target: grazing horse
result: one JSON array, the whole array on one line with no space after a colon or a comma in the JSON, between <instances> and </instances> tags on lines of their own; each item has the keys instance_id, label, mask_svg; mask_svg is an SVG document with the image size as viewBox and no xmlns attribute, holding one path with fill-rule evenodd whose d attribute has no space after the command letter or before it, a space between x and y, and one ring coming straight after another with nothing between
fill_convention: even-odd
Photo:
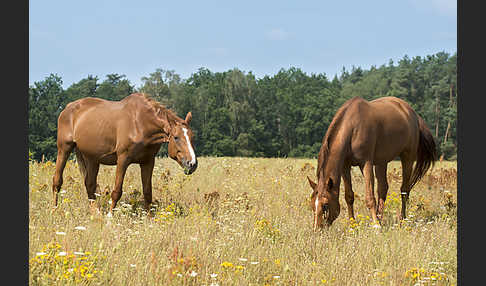
<instances>
[{"instance_id":1,"label":"grazing horse","mask_svg":"<svg viewBox=\"0 0 486 286\"><path fill-rule=\"evenodd\" d=\"M54 210L57 206L58 196L63 180L63 171L70 153L74 150L92 208L95 201L96 182L100 164L109 165L116 165L115 185L111 194L112 202L108 215L110 216L122 194L122 185L127 168L132 162L140 165L145 208L148 211L152 202L152 176L156 154L160 148L162 143L168 142L168 153L171 158L179 163L186 175L193 173L198 165L192 141L193 134L189 126L192 116L191 112L187 113L185 121L147 95L139 93L134 93L119 101L110 101L98 98L88 97L77 100L68 104L58 117L57 144L58 151L56 163L56 170L53 178Z\"/></svg>"},{"instance_id":2,"label":"grazing horse","mask_svg":"<svg viewBox=\"0 0 486 286\"><path fill-rule=\"evenodd\" d=\"M434 139L422 118L404 101L395 97L382 97L369 102L359 97L354 97L343 104L336 113L323 139L318 157L317 176L317 184L307 177L313 190L311 197L311 207L314 213L314 231L323 226L323 219L327 220L328 227L340 214L339 196L340 178L344 178L345 200L347 204L349 217L354 219L354 212L353 208L354 196L351 183L351 166L359 166L365 180L365 201L375 225L379 227L382 216L388 188L386 175L388 162L399 156L401 161L402 169L401 199L402 203L400 216L400 220L406 217L406 206L411 188L419 181L434 163L437 157L437 152ZM374 193L374 165L377 181L378 204L376 204Z\"/></svg>"}]
</instances>

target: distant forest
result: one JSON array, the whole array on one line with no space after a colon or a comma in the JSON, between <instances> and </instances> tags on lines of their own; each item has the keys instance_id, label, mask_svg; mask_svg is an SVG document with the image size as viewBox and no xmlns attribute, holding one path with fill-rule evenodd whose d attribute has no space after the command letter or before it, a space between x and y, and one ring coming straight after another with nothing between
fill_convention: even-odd
<instances>
[{"instance_id":1,"label":"distant forest","mask_svg":"<svg viewBox=\"0 0 486 286\"><path fill-rule=\"evenodd\" d=\"M337 109L347 100L355 96L369 100L385 96L395 96L407 101L418 114L423 117L435 138L441 156L448 160L455 160L457 151L456 125L457 119L457 54L451 55L443 51L433 55L410 58L406 55L396 63L391 60L379 67L373 66L369 70L354 66L351 70L344 69L331 79L324 74L308 74L298 68L281 69L276 75L258 78L251 72L242 71L236 68L223 72L213 72L203 67L186 79L182 79L175 71L159 69L142 78L142 86L137 88L122 74L108 74L103 81L95 76L88 76L63 90L61 77L54 73L29 87L28 123L29 159L40 160L43 156L49 160L55 160L57 152L56 141L58 115L69 102L85 97L97 97L112 100L120 100L134 92L144 92L173 110L182 118L190 110L194 116L191 125L195 138L195 149L198 156L292 157L316 158L324 135ZM160 156L166 156L167 148L164 144L159 152Z\"/></svg>"}]
</instances>

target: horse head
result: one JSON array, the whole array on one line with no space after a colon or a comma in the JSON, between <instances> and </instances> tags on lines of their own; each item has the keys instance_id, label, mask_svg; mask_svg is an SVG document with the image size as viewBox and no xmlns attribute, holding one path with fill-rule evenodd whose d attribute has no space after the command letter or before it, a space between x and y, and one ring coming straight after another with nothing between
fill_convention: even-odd
<instances>
[{"instance_id":1,"label":"horse head","mask_svg":"<svg viewBox=\"0 0 486 286\"><path fill-rule=\"evenodd\" d=\"M318 229L323 227L323 221L326 220L326 226L330 226L334 220L338 217L340 212L339 197L339 185L334 182L332 178L328 177L327 180L318 179L318 183L313 182L308 176L307 178L310 185L313 190L311 197L310 206L314 213L314 219L313 221L314 231L317 231Z\"/></svg>"},{"instance_id":2,"label":"horse head","mask_svg":"<svg viewBox=\"0 0 486 286\"><path fill-rule=\"evenodd\" d=\"M168 153L169 157L178 162L180 166L184 169L184 173L187 175L191 174L197 169L198 163L194 149L193 140L193 133L189 125L192 118L191 111L186 116L185 120L180 122L176 122L172 127L170 132L168 148Z\"/></svg>"}]
</instances>

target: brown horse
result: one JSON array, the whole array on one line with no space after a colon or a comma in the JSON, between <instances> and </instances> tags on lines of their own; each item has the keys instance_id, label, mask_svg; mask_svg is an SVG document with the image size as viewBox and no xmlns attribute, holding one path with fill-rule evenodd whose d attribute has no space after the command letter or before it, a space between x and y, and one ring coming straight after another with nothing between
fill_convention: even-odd
<instances>
[{"instance_id":1,"label":"brown horse","mask_svg":"<svg viewBox=\"0 0 486 286\"><path fill-rule=\"evenodd\" d=\"M437 155L435 142L423 119L403 100L393 97L383 97L369 102L359 97L355 97L344 103L336 113L323 139L318 158L317 174L318 182L314 182L308 177L309 182L313 190L311 197L311 207L314 213L314 231L323 226L324 217L329 227L340 214L339 196L340 178L344 180L345 200L347 204L349 217L354 219L354 212L353 208L354 196L351 183L351 166L359 166L365 180L365 200L375 224L379 227L382 216L388 188L386 175L388 162L399 156L402 164L401 205L400 219L406 218L406 206L411 188L418 182L435 162ZM374 165L378 187L378 206L376 203L374 193Z\"/></svg>"},{"instance_id":2,"label":"brown horse","mask_svg":"<svg viewBox=\"0 0 486 286\"><path fill-rule=\"evenodd\" d=\"M168 152L170 157L179 163L186 175L193 173L197 167L197 161L192 141L193 134L189 126L192 116L190 111L184 120L145 94L136 93L128 96L120 101L110 101L98 98L87 97L69 103L60 114L58 119L57 142L58 153L56 163L56 170L53 178L54 210L57 206L58 194L63 182L63 171L70 153L74 149L90 202L92 207L95 201L96 182L100 164L109 165L116 165L115 185L111 195L112 200L109 217L122 194L122 186L127 167L132 163L139 163L141 170L141 175L145 206L148 211L152 202L152 174L156 155L162 144L168 142Z\"/></svg>"}]
</instances>

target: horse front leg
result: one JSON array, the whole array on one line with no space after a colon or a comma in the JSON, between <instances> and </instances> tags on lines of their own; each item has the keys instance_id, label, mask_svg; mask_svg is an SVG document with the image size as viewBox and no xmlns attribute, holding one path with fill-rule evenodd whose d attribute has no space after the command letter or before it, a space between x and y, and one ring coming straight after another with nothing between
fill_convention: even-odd
<instances>
[{"instance_id":1,"label":"horse front leg","mask_svg":"<svg viewBox=\"0 0 486 286\"><path fill-rule=\"evenodd\" d=\"M127 156L118 156L117 161L116 173L115 182L115 186L111 194L112 203L107 217L111 217L113 209L115 208L117 203L121 197L122 193L123 182L129 162Z\"/></svg>"},{"instance_id":2,"label":"horse front leg","mask_svg":"<svg viewBox=\"0 0 486 286\"><path fill-rule=\"evenodd\" d=\"M344 184L345 192L345 200L347 205L348 211L348 215L350 219L354 219L354 210L353 206L354 202L354 193L352 189L351 174L351 167L349 166L350 167L345 167L342 176Z\"/></svg>"},{"instance_id":3,"label":"horse front leg","mask_svg":"<svg viewBox=\"0 0 486 286\"><path fill-rule=\"evenodd\" d=\"M150 215L150 209L152 202L152 177L155 160L155 158L152 158L146 162L140 163L141 175L143 191L144 199L144 206L148 214Z\"/></svg>"}]
</instances>

